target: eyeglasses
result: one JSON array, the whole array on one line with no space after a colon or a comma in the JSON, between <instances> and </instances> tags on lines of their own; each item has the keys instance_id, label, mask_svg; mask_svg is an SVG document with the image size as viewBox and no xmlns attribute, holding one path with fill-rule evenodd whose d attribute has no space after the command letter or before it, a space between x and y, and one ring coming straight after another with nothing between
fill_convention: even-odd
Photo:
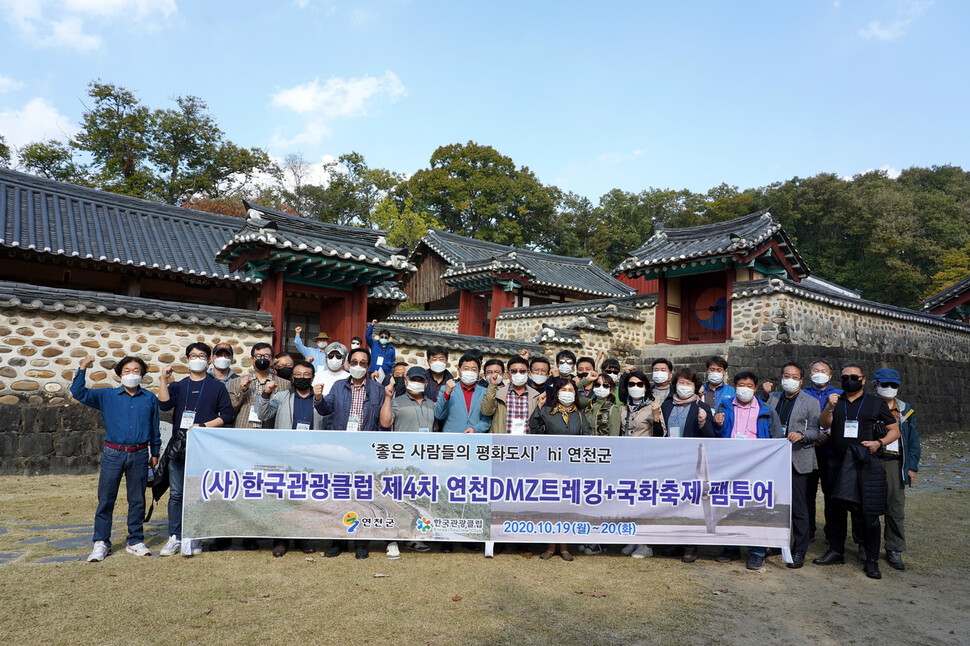
<instances>
[{"instance_id":1,"label":"eyeglasses","mask_svg":"<svg viewBox=\"0 0 970 646\"><path fill-rule=\"evenodd\" d=\"M254 355L253 356L254 359L271 359L273 354L269 353L258 353Z\"/></svg>"},{"instance_id":2,"label":"eyeglasses","mask_svg":"<svg viewBox=\"0 0 970 646\"><path fill-rule=\"evenodd\" d=\"M619 370L605 370L604 373L607 374L611 375L615 375L619 374Z\"/></svg>"},{"instance_id":3,"label":"eyeglasses","mask_svg":"<svg viewBox=\"0 0 970 646\"><path fill-rule=\"evenodd\" d=\"M644 386L643 382L633 381L629 381L627 386L633 387Z\"/></svg>"},{"instance_id":4,"label":"eyeglasses","mask_svg":"<svg viewBox=\"0 0 970 646\"><path fill-rule=\"evenodd\" d=\"M880 386L891 388L899 388L899 384L897 383L893 383L889 382L885 383L880 382Z\"/></svg>"},{"instance_id":5,"label":"eyeglasses","mask_svg":"<svg viewBox=\"0 0 970 646\"><path fill-rule=\"evenodd\" d=\"M343 356L339 351L335 351L328 354L327 357L332 359L336 359L343 358Z\"/></svg>"},{"instance_id":6,"label":"eyeglasses","mask_svg":"<svg viewBox=\"0 0 970 646\"><path fill-rule=\"evenodd\" d=\"M366 361L350 361L348 366L364 366L364 367L368 366L368 362Z\"/></svg>"},{"instance_id":7,"label":"eyeglasses","mask_svg":"<svg viewBox=\"0 0 970 646\"><path fill-rule=\"evenodd\" d=\"M194 353L189 355L188 356L189 359L203 359L208 360L209 357L203 353Z\"/></svg>"},{"instance_id":8,"label":"eyeglasses","mask_svg":"<svg viewBox=\"0 0 970 646\"><path fill-rule=\"evenodd\" d=\"M557 363L561 364L574 365L574 363L572 360L564 359L565 360L561 360Z\"/></svg>"},{"instance_id":9,"label":"eyeglasses","mask_svg":"<svg viewBox=\"0 0 970 646\"><path fill-rule=\"evenodd\" d=\"M845 374L841 375L841 381L848 381L857 382L862 381L863 377L859 375L851 374Z\"/></svg>"},{"instance_id":10,"label":"eyeglasses","mask_svg":"<svg viewBox=\"0 0 970 646\"><path fill-rule=\"evenodd\" d=\"M525 370L514 370L509 372L511 373L509 374L516 375L514 374L519 374L524 375L529 373Z\"/></svg>"}]
</instances>

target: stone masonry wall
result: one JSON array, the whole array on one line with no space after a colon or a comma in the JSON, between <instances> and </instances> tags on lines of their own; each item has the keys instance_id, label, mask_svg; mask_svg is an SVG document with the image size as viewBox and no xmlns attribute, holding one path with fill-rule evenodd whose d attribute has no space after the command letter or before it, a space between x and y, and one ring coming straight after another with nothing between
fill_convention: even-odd
<instances>
[{"instance_id":1,"label":"stone masonry wall","mask_svg":"<svg viewBox=\"0 0 970 646\"><path fill-rule=\"evenodd\" d=\"M396 321L388 321L395 323L418 329L456 334L458 333L458 318L453 319L437 320L418 320Z\"/></svg>"}]
</instances>

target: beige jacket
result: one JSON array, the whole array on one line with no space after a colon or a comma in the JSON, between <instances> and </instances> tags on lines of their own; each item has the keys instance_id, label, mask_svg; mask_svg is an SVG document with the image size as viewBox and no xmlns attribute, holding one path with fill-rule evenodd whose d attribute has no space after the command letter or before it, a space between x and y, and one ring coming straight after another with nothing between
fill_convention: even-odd
<instances>
[{"instance_id":1,"label":"beige jacket","mask_svg":"<svg viewBox=\"0 0 970 646\"><path fill-rule=\"evenodd\" d=\"M485 416L491 416L491 425L488 432L498 434L508 434L507 421L507 398L510 385L505 383L501 386L490 384L481 403L481 414ZM526 386L529 400L529 408L528 412L530 417L536 406L536 401L541 394L531 387ZM528 426L528 417L526 422Z\"/></svg>"}]
</instances>

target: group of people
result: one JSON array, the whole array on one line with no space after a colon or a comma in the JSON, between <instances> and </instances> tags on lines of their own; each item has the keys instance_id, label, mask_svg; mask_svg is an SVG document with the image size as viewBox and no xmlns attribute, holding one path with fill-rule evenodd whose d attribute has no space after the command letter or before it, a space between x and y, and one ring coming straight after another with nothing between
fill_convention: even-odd
<instances>
[{"instance_id":1,"label":"group of people","mask_svg":"<svg viewBox=\"0 0 970 646\"><path fill-rule=\"evenodd\" d=\"M129 508L126 552L140 556L151 553L144 543L145 490L150 466L169 483L168 539L160 555L199 554L203 546L196 540L183 541L181 528L185 438L194 426L273 429L721 438L751 439L786 438L792 447L792 568L803 567L809 543L814 540L818 484L822 484L827 551L812 563L822 566L844 563L849 523L867 576L880 579L881 516L885 515L885 559L894 568L903 570L905 486L913 484L921 452L912 407L897 396L902 383L898 371L885 367L874 372L874 392L866 392L867 377L859 363L841 365L836 389L833 366L821 359L805 367L791 361L782 367L779 391L747 369L730 374L724 357L711 357L703 375L659 357L648 374L611 358L578 356L568 349L558 352L553 360L523 351L506 362L469 349L453 365L444 346L428 346L423 367L397 362L389 331L381 329L374 338L375 321L347 347L320 334L312 347L306 346L297 327L294 345L302 355L296 360L262 342L250 347L252 370L244 376L233 371L233 346L192 342L186 349L188 376L172 383L173 366L161 369L157 396L140 386L148 366L136 356L125 357L115 365L121 388L86 389L85 374L95 357L84 357L70 389L76 400L102 410L105 430L91 561L102 561L110 550L111 516L123 474L126 480ZM163 453L159 433L159 411L173 410L173 434ZM765 547L749 547L746 567L760 569L769 553ZM549 544L539 558L574 559L566 544ZM653 555L650 545L635 544L622 547L622 553L638 559ZM688 564L699 558L696 545L670 550ZM715 559L722 562L741 558L740 548L727 547ZM324 556L333 557L348 549L347 541L333 541ZM276 539L272 555L283 556L290 547L288 540ZM228 548L230 537L211 541L210 552ZM356 558L368 558L367 543L356 541ZM429 545L414 540L404 546L417 551L430 551ZM604 552L602 545L579 546L585 555ZM400 558L399 544L389 542L387 557ZM303 540L295 547L312 554L311 542ZM255 538L243 540L244 549L258 549ZM454 549L450 543L439 544L445 553Z\"/></svg>"}]
</instances>

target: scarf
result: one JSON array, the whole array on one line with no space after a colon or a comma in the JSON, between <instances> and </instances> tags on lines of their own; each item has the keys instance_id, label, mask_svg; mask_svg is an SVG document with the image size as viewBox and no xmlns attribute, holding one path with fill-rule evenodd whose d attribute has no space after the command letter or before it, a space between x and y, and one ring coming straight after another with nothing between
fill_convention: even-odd
<instances>
[{"instance_id":1,"label":"scarf","mask_svg":"<svg viewBox=\"0 0 970 646\"><path fill-rule=\"evenodd\" d=\"M693 403L699 401L699 397L696 393L685 399L682 399L676 394L673 395L673 403L676 405L685 405Z\"/></svg>"},{"instance_id":2,"label":"scarf","mask_svg":"<svg viewBox=\"0 0 970 646\"><path fill-rule=\"evenodd\" d=\"M569 413L577 411L576 405L572 404L569 406L563 406L560 402L552 413L561 413L564 423L568 426L569 420Z\"/></svg>"}]
</instances>

